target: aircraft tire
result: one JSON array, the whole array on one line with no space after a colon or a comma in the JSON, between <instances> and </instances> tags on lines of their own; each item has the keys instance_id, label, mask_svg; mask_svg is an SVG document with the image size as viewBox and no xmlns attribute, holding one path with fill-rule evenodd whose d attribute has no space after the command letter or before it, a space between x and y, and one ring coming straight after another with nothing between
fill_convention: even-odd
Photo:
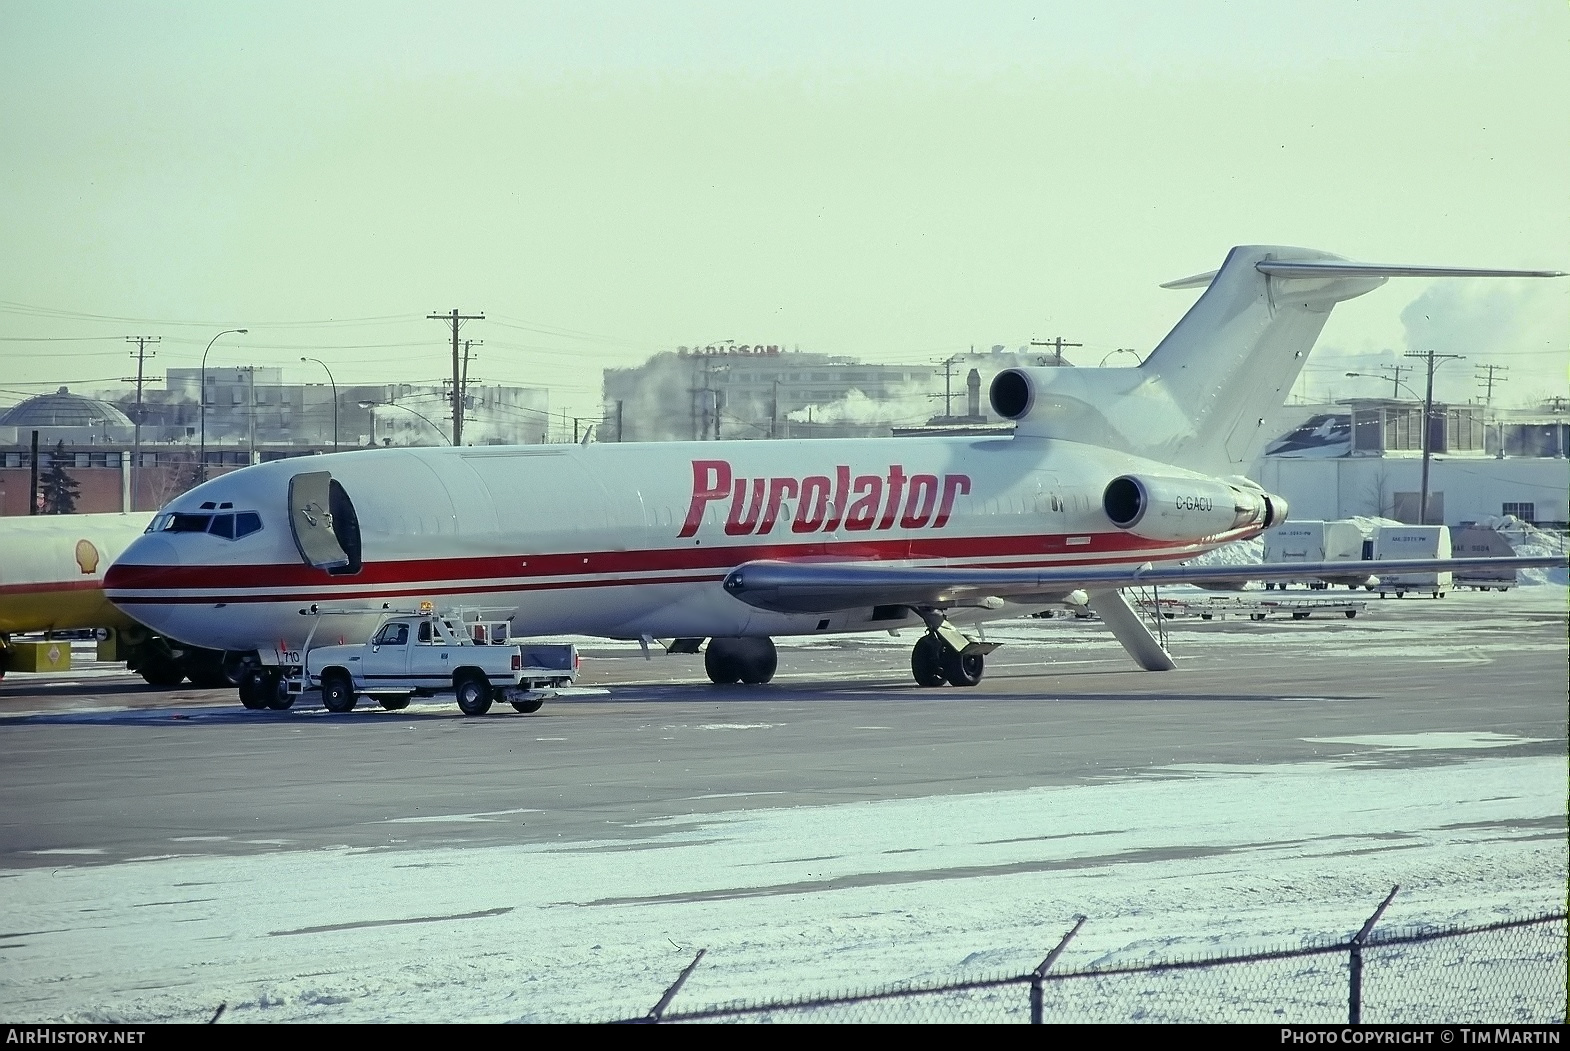
<instances>
[{"instance_id":1,"label":"aircraft tire","mask_svg":"<svg viewBox=\"0 0 1570 1051\"><path fill-rule=\"evenodd\" d=\"M539 710L543 703L543 699L533 699L535 700L511 702L516 712L522 714L531 714Z\"/></svg>"},{"instance_id":2,"label":"aircraft tire","mask_svg":"<svg viewBox=\"0 0 1570 1051\"><path fill-rule=\"evenodd\" d=\"M489 683L482 675L461 672L455 678L454 686L460 710L467 716L478 716L486 714L492 705L492 691Z\"/></svg>"},{"instance_id":3,"label":"aircraft tire","mask_svg":"<svg viewBox=\"0 0 1570 1051\"><path fill-rule=\"evenodd\" d=\"M925 687L938 687L946 684L948 680L943 667L943 653L946 648L945 644L937 637L929 634L918 640L913 648L911 662L913 676L918 685Z\"/></svg>"},{"instance_id":4,"label":"aircraft tire","mask_svg":"<svg viewBox=\"0 0 1570 1051\"><path fill-rule=\"evenodd\" d=\"M741 680L740 662L736 659L728 640L711 638L705 649L704 656L705 671L713 684L720 685L733 684Z\"/></svg>"},{"instance_id":5,"label":"aircraft tire","mask_svg":"<svg viewBox=\"0 0 1570 1051\"><path fill-rule=\"evenodd\" d=\"M384 695L377 698L378 702L383 709L389 711L398 711L409 707L412 695L404 694L402 695Z\"/></svg>"},{"instance_id":6,"label":"aircraft tire","mask_svg":"<svg viewBox=\"0 0 1570 1051\"><path fill-rule=\"evenodd\" d=\"M173 659L155 655L144 659L138 672L149 685L159 688L173 688L178 686L184 681L186 674L183 668Z\"/></svg>"},{"instance_id":7,"label":"aircraft tire","mask_svg":"<svg viewBox=\"0 0 1570 1051\"><path fill-rule=\"evenodd\" d=\"M336 713L347 713L355 707L356 699L352 681L345 672L335 671L323 674L321 684L322 703L327 710Z\"/></svg>"},{"instance_id":8,"label":"aircraft tire","mask_svg":"<svg viewBox=\"0 0 1570 1051\"><path fill-rule=\"evenodd\" d=\"M238 685L238 697L243 706L249 710L259 710L265 708L265 702L260 696L255 678L260 672L251 672L246 674Z\"/></svg>"},{"instance_id":9,"label":"aircraft tire","mask_svg":"<svg viewBox=\"0 0 1570 1051\"><path fill-rule=\"evenodd\" d=\"M268 709L280 711L290 709L296 697L288 691L287 684L280 672L270 669L262 669L251 674L259 677L254 694L261 706Z\"/></svg>"},{"instance_id":10,"label":"aircraft tire","mask_svg":"<svg viewBox=\"0 0 1570 1051\"><path fill-rule=\"evenodd\" d=\"M984 658L982 654L976 653L967 654L959 653L945 646L942 655L942 664L944 676L951 685L959 687L972 687L978 685L984 675Z\"/></svg>"},{"instance_id":11,"label":"aircraft tire","mask_svg":"<svg viewBox=\"0 0 1570 1051\"><path fill-rule=\"evenodd\" d=\"M771 681L777 669L778 659L777 650L771 639L765 637L736 640L742 645L736 659L740 682L747 684L765 684Z\"/></svg>"},{"instance_id":12,"label":"aircraft tire","mask_svg":"<svg viewBox=\"0 0 1570 1051\"><path fill-rule=\"evenodd\" d=\"M199 650L191 650L177 662L194 687L205 689L220 689L238 685L226 674L223 664L222 655L213 651Z\"/></svg>"}]
</instances>

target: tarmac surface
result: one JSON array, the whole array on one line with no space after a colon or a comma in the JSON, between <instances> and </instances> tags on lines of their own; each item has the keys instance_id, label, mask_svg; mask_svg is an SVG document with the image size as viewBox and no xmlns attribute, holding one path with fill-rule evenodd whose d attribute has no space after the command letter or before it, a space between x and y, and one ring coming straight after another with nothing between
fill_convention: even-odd
<instances>
[{"instance_id":1,"label":"tarmac surface","mask_svg":"<svg viewBox=\"0 0 1570 1051\"><path fill-rule=\"evenodd\" d=\"M0 686L0 869L95 865L192 853L226 855L339 846L395 850L632 837L641 824L726 811L924 797L1127 779L1176 764L1308 762L1353 752L1337 738L1432 734L1441 747L1381 752L1380 763L1417 765L1463 761L1471 740L1488 738L1497 757L1565 756L1567 729L1567 590L1548 586L1396 600L1356 594L1359 617L1323 613L1252 620L1236 603L1264 598L1183 593L1167 625L1179 668L1167 673L1139 672L1098 622L1066 618L1004 622L987 628L990 641L1001 641L978 688L922 689L909 679L909 649L917 634L780 639L780 672L769 686L713 686L703 676L701 656L660 654L646 662L636 645L583 640L583 686L604 687L605 694L552 700L532 716L498 705L485 717L465 717L445 698L388 713L362 698L355 712L331 716L309 697L285 712L247 712L229 690L151 690L120 667L83 662L66 675L9 675ZM1326 593L1294 592L1274 599L1326 600Z\"/></svg>"}]
</instances>

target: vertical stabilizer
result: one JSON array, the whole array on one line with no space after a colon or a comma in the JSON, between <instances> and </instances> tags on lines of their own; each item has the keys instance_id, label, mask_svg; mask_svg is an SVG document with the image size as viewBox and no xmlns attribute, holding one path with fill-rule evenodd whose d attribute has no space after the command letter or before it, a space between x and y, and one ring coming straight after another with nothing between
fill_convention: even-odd
<instances>
[{"instance_id":1,"label":"vertical stabilizer","mask_svg":"<svg viewBox=\"0 0 1570 1051\"><path fill-rule=\"evenodd\" d=\"M1169 283L1170 288L1205 287L1205 292L1162 342L1136 368L1020 368L1000 373L992 385L992 406L1000 415L1017 421L1017 434L1098 444L1204 472L1237 473L1257 455L1266 440L1264 421L1284 403L1335 304L1369 292L1395 276L1565 276L1559 272L1364 264L1315 250L1275 246L1242 246L1232 249L1219 271Z\"/></svg>"}]
</instances>

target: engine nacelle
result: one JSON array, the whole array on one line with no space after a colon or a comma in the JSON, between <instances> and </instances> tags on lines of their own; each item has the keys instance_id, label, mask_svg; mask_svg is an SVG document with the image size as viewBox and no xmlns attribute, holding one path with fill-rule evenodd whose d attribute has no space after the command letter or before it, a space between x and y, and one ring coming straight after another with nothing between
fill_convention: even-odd
<instances>
[{"instance_id":1,"label":"engine nacelle","mask_svg":"<svg viewBox=\"0 0 1570 1051\"><path fill-rule=\"evenodd\" d=\"M1250 527L1269 528L1286 520L1288 509L1285 501L1260 489L1237 486L1216 479L1155 477L1124 475L1110 482L1103 493L1103 509L1114 525L1154 540L1187 540L1216 535Z\"/></svg>"}]
</instances>

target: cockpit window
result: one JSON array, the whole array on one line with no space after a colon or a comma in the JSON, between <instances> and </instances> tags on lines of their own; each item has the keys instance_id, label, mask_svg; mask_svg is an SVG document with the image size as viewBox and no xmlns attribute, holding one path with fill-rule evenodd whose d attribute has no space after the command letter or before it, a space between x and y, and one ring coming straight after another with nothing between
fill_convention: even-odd
<instances>
[{"instance_id":1,"label":"cockpit window","mask_svg":"<svg viewBox=\"0 0 1570 1051\"><path fill-rule=\"evenodd\" d=\"M209 528L212 516L208 514L172 513L168 517L164 525L164 531L175 532L206 532Z\"/></svg>"},{"instance_id":2,"label":"cockpit window","mask_svg":"<svg viewBox=\"0 0 1570 1051\"><path fill-rule=\"evenodd\" d=\"M146 529L147 533L168 532L192 533L203 532L226 539L238 539L262 530L262 525L259 512L241 512L233 514L191 513L173 512L156 516Z\"/></svg>"}]
</instances>

